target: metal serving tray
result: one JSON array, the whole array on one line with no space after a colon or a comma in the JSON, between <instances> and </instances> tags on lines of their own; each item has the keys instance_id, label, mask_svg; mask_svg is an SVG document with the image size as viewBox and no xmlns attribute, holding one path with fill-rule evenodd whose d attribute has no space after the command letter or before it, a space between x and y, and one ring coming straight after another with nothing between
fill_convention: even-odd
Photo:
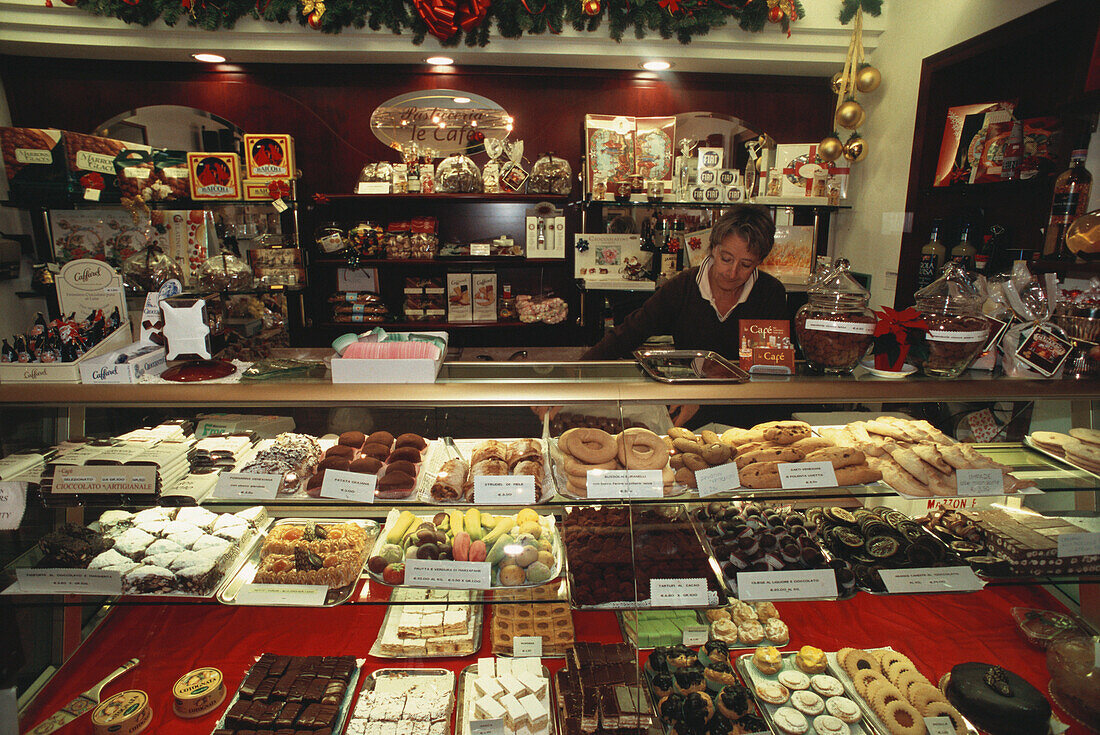
<instances>
[{"instance_id":1,"label":"metal serving tray","mask_svg":"<svg viewBox=\"0 0 1100 735\"><path fill-rule=\"evenodd\" d=\"M456 735L470 735L470 722L472 718L472 703L476 698L476 694L473 690L473 682L476 677L476 664L472 664L461 670L458 688L456 727ZM558 710L553 688L553 678L547 668L542 666L543 675L547 680L547 692L546 699L542 702L547 708L548 720L547 735L556 735L560 731L556 710Z\"/></svg>"},{"instance_id":2,"label":"metal serving tray","mask_svg":"<svg viewBox=\"0 0 1100 735\"><path fill-rule=\"evenodd\" d=\"M446 677L450 688L448 692L447 711L444 719L448 725L447 732L454 732L451 724L454 711L454 686L455 676L453 672L439 668L383 668L370 673L362 677L362 685L359 690L354 692L355 698L352 703L357 702L361 692L373 691L380 686L387 686L389 680L437 678ZM333 732L343 732L345 723L341 722L341 728ZM350 716L342 718L350 722Z\"/></svg>"},{"instance_id":3,"label":"metal serving tray","mask_svg":"<svg viewBox=\"0 0 1100 735\"><path fill-rule=\"evenodd\" d=\"M396 602L391 599L378 633L369 652L370 656L381 659L419 659L458 658L476 655L479 651L482 643L483 605L473 601L450 603L464 605L470 608L470 616L467 630L463 637L469 638L470 646L466 653L427 653L422 656L414 655L382 653L381 642L383 633L391 623L396 626L399 620L400 608L413 605L426 604L420 601L412 600L405 602ZM445 605L438 605L440 612L444 609Z\"/></svg>"},{"instance_id":4,"label":"metal serving tray","mask_svg":"<svg viewBox=\"0 0 1100 735\"><path fill-rule=\"evenodd\" d=\"M635 358L647 375L657 381L668 383L738 383L750 381L750 375L734 363L716 352L700 350L682 350L650 349L633 351Z\"/></svg>"}]
</instances>

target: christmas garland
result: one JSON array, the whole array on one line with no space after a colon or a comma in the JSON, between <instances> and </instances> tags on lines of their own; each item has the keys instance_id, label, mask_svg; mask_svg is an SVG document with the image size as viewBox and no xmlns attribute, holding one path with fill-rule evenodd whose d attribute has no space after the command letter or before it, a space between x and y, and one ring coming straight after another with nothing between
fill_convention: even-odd
<instances>
[{"instance_id":1,"label":"christmas garland","mask_svg":"<svg viewBox=\"0 0 1100 735\"><path fill-rule=\"evenodd\" d=\"M596 32L606 19L609 36L619 42L630 29L638 40L650 33L685 44L733 20L746 32L760 32L770 23L778 25L790 36L790 23L804 16L801 0L62 0L92 14L117 18L125 22L146 26L160 19L171 27L181 22L206 30L231 29L240 19L251 18L280 23L297 22L331 34L347 28L379 30L387 29L398 35L409 31L415 44L421 44L429 33L438 37L444 46L486 46L493 25L503 38L518 38L526 34L560 33L567 26L581 32ZM844 0L845 5L854 2L881 5L881 0Z\"/></svg>"}]
</instances>

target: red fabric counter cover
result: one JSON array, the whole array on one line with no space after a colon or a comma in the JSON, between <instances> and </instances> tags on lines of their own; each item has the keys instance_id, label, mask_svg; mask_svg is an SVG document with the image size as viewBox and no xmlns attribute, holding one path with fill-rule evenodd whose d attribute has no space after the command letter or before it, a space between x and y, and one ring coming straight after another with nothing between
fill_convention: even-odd
<instances>
[{"instance_id":1,"label":"red fabric counter cover","mask_svg":"<svg viewBox=\"0 0 1100 735\"><path fill-rule=\"evenodd\" d=\"M202 718L183 720L172 714L171 686L181 674L201 666L214 666L222 670L231 697L256 655L265 652L296 655L351 655L366 659L364 671L390 667L445 667L458 672L475 661L476 657L411 661L379 659L368 656L386 610L385 605L345 605L330 609L237 607L210 605L117 606L92 636L51 681L21 721L21 730L28 730L132 656L142 659L139 666L107 687L104 697L126 688L146 690L156 711L149 731L162 735L209 734L227 705ZM1048 593L1036 587L1001 586L970 594L875 596L862 593L844 602L782 602L777 605L791 632L791 650L807 643L822 648L890 646L908 655L933 683L956 663L971 661L993 662L1017 673L1045 692L1048 680L1043 653L1030 647L1017 629L1009 611L1015 606L1062 609ZM611 612L573 612L577 640L620 641L619 628ZM64 731L90 732L87 715ZM491 656L486 615L481 656ZM562 665L562 659L544 659L551 671ZM1085 729L1073 723L1070 735L1085 735ZM385 600L386 592L375 587L372 591ZM1073 722L1056 710L1063 722Z\"/></svg>"}]
</instances>

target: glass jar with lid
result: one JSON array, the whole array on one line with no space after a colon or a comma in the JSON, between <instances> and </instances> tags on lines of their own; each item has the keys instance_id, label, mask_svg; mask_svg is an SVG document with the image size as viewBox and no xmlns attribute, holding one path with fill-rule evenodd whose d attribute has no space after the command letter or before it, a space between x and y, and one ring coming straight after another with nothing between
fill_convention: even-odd
<instances>
[{"instance_id":1,"label":"glass jar with lid","mask_svg":"<svg viewBox=\"0 0 1100 735\"><path fill-rule=\"evenodd\" d=\"M876 318L868 306L870 295L850 274L848 260L838 259L834 267L820 276L809 290L807 303L800 308L795 317L796 335L809 367L816 371L833 374L850 373L864 356L873 341Z\"/></svg>"},{"instance_id":2,"label":"glass jar with lid","mask_svg":"<svg viewBox=\"0 0 1100 735\"><path fill-rule=\"evenodd\" d=\"M482 191L482 175L478 168L468 156L461 154L454 154L444 159L437 168L435 175L435 188L438 193L478 193Z\"/></svg>"},{"instance_id":3,"label":"glass jar with lid","mask_svg":"<svg viewBox=\"0 0 1100 735\"><path fill-rule=\"evenodd\" d=\"M132 255L124 261L121 268L124 284L131 293L156 292L167 281L173 279L183 282L182 270L179 265L155 244L151 244Z\"/></svg>"},{"instance_id":4,"label":"glass jar with lid","mask_svg":"<svg viewBox=\"0 0 1100 735\"><path fill-rule=\"evenodd\" d=\"M927 338L927 354L913 359L926 376L950 378L958 377L983 350L989 334L990 324L982 313L983 296L975 283L961 263L951 262L944 267L942 275L928 286L914 293L916 307L928 327Z\"/></svg>"},{"instance_id":5,"label":"glass jar with lid","mask_svg":"<svg viewBox=\"0 0 1100 735\"><path fill-rule=\"evenodd\" d=\"M371 221L361 221L349 230L348 237L350 246L359 252L361 258L373 259L386 257L382 241L383 227Z\"/></svg>"},{"instance_id":6,"label":"glass jar with lid","mask_svg":"<svg viewBox=\"0 0 1100 735\"><path fill-rule=\"evenodd\" d=\"M199 268L197 274L197 283L200 289L218 291L241 291L251 288L253 281L253 274L249 266L238 257L230 253L223 253L207 259Z\"/></svg>"},{"instance_id":7,"label":"glass jar with lid","mask_svg":"<svg viewBox=\"0 0 1100 735\"><path fill-rule=\"evenodd\" d=\"M322 254L331 254L339 252L347 248L349 243L347 233L339 223L333 221L324 223L319 226L315 233L315 243Z\"/></svg>"}]
</instances>

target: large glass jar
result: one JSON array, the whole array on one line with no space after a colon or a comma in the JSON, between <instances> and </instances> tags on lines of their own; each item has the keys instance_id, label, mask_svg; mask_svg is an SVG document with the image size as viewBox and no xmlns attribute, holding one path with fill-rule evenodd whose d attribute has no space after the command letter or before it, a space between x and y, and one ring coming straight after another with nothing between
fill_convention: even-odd
<instances>
[{"instance_id":1,"label":"large glass jar","mask_svg":"<svg viewBox=\"0 0 1100 735\"><path fill-rule=\"evenodd\" d=\"M478 168L470 158L461 154L456 154L443 159L436 170L435 181L436 191L440 193L478 193L482 191L482 176Z\"/></svg>"},{"instance_id":2,"label":"large glass jar","mask_svg":"<svg viewBox=\"0 0 1100 735\"><path fill-rule=\"evenodd\" d=\"M183 282L182 271L179 265L167 255L156 245L151 244L144 249L138 251L124 261L121 268L124 284L131 293L157 292L165 282L172 279Z\"/></svg>"},{"instance_id":3,"label":"large glass jar","mask_svg":"<svg viewBox=\"0 0 1100 735\"><path fill-rule=\"evenodd\" d=\"M988 337L990 324L980 311L984 300L978 288L961 264L953 262L946 265L940 277L930 285L917 291L914 295L917 309L928 326L926 356L915 357L914 361L927 376L953 378L959 376L983 350Z\"/></svg>"},{"instance_id":4,"label":"large glass jar","mask_svg":"<svg viewBox=\"0 0 1100 735\"><path fill-rule=\"evenodd\" d=\"M382 242L383 228L377 224L369 221L363 221L351 228L348 233L349 245L360 253L360 257L371 259L385 257L385 252Z\"/></svg>"},{"instance_id":5,"label":"large glass jar","mask_svg":"<svg viewBox=\"0 0 1100 735\"><path fill-rule=\"evenodd\" d=\"M348 234L338 222L327 222L320 225L315 232L315 243L322 254L331 254L339 252L347 248L348 244Z\"/></svg>"},{"instance_id":6,"label":"large glass jar","mask_svg":"<svg viewBox=\"0 0 1100 735\"><path fill-rule=\"evenodd\" d=\"M565 159L555 156L553 152L549 152L540 157L533 165L529 176L526 182L527 193L566 195L570 193L572 186L572 174L570 164Z\"/></svg>"},{"instance_id":7,"label":"large glass jar","mask_svg":"<svg viewBox=\"0 0 1100 735\"><path fill-rule=\"evenodd\" d=\"M250 268L237 256L227 253L208 258L199 268L197 274L197 283L200 289L218 291L239 291L251 288L253 281L253 274Z\"/></svg>"},{"instance_id":8,"label":"large glass jar","mask_svg":"<svg viewBox=\"0 0 1100 735\"><path fill-rule=\"evenodd\" d=\"M796 335L809 367L820 372L835 374L851 373L872 344L876 318L867 306L870 296L850 275L848 261L840 258L833 268L820 276L808 292L808 302L800 308L795 317Z\"/></svg>"}]
</instances>

